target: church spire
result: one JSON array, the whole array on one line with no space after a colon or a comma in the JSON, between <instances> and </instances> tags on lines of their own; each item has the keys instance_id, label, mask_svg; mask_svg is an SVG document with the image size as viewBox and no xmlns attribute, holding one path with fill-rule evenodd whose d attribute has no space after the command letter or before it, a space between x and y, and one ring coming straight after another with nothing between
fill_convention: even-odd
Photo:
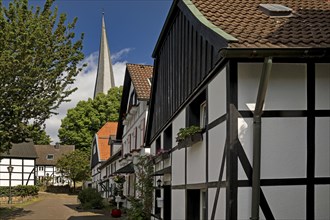
<instances>
[{"instance_id":1,"label":"church spire","mask_svg":"<svg viewBox=\"0 0 330 220\"><path fill-rule=\"evenodd\" d=\"M107 94L108 90L113 87L115 86L114 77L111 59L110 52L107 39L105 25L104 17L104 13L103 12L102 19L102 25L101 38L100 45L98 62L98 66L96 80L94 94L94 99L98 93L102 93Z\"/></svg>"}]
</instances>

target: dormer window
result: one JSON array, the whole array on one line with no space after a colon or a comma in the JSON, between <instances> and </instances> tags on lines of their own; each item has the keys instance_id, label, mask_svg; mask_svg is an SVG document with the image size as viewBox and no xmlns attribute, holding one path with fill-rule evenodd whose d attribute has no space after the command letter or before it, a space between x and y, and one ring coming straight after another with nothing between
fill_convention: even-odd
<instances>
[{"instance_id":1,"label":"dormer window","mask_svg":"<svg viewBox=\"0 0 330 220\"><path fill-rule=\"evenodd\" d=\"M54 155L52 154L48 154L47 156L47 160L53 160L54 159Z\"/></svg>"}]
</instances>

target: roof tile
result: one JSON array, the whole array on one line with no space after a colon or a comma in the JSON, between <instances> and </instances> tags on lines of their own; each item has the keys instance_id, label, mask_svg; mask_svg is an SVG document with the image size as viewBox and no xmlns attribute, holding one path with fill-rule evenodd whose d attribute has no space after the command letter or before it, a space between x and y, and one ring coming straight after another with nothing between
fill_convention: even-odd
<instances>
[{"instance_id":1,"label":"roof tile","mask_svg":"<svg viewBox=\"0 0 330 220\"><path fill-rule=\"evenodd\" d=\"M127 64L127 68L131 78L134 87L136 91L137 97L138 99L143 100L149 100L150 96L151 85L150 84L148 80L148 79L152 78L153 72L153 66L148 65L132 64Z\"/></svg>"},{"instance_id":2,"label":"roof tile","mask_svg":"<svg viewBox=\"0 0 330 220\"><path fill-rule=\"evenodd\" d=\"M110 153L109 137L111 136L115 136L117 131L117 122L107 122L97 133L98 143L98 147L100 158L98 158L102 161L106 160L111 156Z\"/></svg>"},{"instance_id":3,"label":"roof tile","mask_svg":"<svg viewBox=\"0 0 330 220\"><path fill-rule=\"evenodd\" d=\"M195 5L206 18L215 25L224 31L236 38L239 42L231 42L228 47L237 48L277 48L280 46L281 48L320 47L330 47L330 1L324 0L268 0L250 0L246 1L236 0L191 0ZM264 4L271 3L281 4L290 8L293 10L292 16L286 17L274 17L264 14L259 8L259 4Z\"/></svg>"}]
</instances>

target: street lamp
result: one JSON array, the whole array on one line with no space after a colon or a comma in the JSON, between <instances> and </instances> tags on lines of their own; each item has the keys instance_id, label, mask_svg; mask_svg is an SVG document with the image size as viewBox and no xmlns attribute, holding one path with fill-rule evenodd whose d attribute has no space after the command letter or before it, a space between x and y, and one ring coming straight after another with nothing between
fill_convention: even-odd
<instances>
[{"instance_id":1,"label":"street lamp","mask_svg":"<svg viewBox=\"0 0 330 220\"><path fill-rule=\"evenodd\" d=\"M9 195L8 204L12 204L12 199L11 184L11 177L14 167L10 165L10 166L7 167L7 169L9 173Z\"/></svg>"}]
</instances>

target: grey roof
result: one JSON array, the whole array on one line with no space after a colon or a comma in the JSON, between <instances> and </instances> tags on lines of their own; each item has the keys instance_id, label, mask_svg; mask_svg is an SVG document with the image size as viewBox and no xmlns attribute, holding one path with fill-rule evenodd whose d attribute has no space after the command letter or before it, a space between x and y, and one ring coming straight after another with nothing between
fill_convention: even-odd
<instances>
[{"instance_id":1,"label":"grey roof","mask_svg":"<svg viewBox=\"0 0 330 220\"><path fill-rule=\"evenodd\" d=\"M108 44L106 32L104 19L104 15L103 14L102 21L102 26L101 37L99 53L98 65L97 74L94 93L94 98L96 97L98 93L102 93L107 94L107 93L109 89L114 87L115 86L114 77L111 59L110 50Z\"/></svg>"},{"instance_id":2,"label":"grey roof","mask_svg":"<svg viewBox=\"0 0 330 220\"><path fill-rule=\"evenodd\" d=\"M37 154L34 147L34 143L32 142L22 142L24 143L14 144L13 143L11 150L10 148L9 154L7 153L2 153L0 157L3 158L37 158Z\"/></svg>"},{"instance_id":3,"label":"grey roof","mask_svg":"<svg viewBox=\"0 0 330 220\"><path fill-rule=\"evenodd\" d=\"M34 146L37 153L36 165L56 165L56 163L62 156L71 152L75 150L75 146L73 145L59 145L57 148L56 145L36 145ZM49 155L53 155L53 159L47 159L48 154Z\"/></svg>"}]
</instances>

